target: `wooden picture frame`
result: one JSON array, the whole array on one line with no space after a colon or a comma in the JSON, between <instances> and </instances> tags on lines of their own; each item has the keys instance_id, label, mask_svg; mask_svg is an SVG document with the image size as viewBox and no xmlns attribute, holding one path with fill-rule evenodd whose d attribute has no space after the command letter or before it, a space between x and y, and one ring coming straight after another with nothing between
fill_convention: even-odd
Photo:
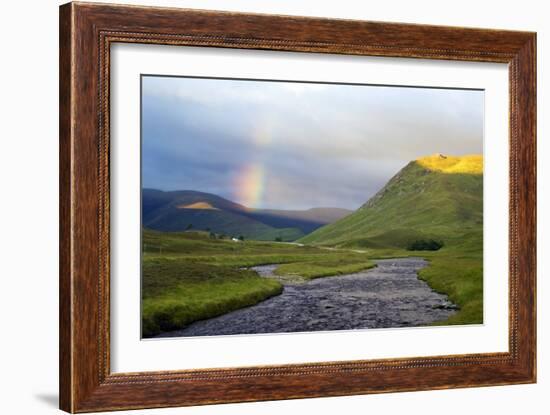
<instances>
[{"instance_id":1,"label":"wooden picture frame","mask_svg":"<svg viewBox=\"0 0 550 415\"><path fill-rule=\"evenodd\" d=\"M329 396L527 383L536 381L536 279L536 33L343 20L81 3L70 3L60 7L60 408L69 412L83 412ZM507 63L509 67L510 104L509 273L509 352L395 359L293 364L276 366L135 373L110 373L109 301L110 233L109 210L109 78L110 46L117 42L340 54Z\"/></svg>"}]
</instances>

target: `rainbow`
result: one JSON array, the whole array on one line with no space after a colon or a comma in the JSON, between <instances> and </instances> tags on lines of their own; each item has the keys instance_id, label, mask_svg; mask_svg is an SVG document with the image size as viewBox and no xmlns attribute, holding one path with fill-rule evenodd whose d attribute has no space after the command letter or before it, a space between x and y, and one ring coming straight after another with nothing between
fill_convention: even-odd
<instances>
[{"instance_id":1,"label":"rainbow","mask_svg":"<svg viewBox=\"0 0 550 415\"><path fill-rule=\"evenodd\" d=\"M236 194L236 200L245 206L253 208L259 206L262 199L264 189L265 175L264 169L262 165L258 163L254 163L244 166L238 173L235 180L234 187Z\"/></svg>"},{"instance_id":2,"label":"rainbow","mask_svg":"<svg viewBox=\"0 0 550 415\"><path fill-rule=\"evenodd\" d=\"M266 170L263 165L262 161L273 141L273 136L275 125L274 121L270 114L263 114L257 118L255 124L252 129L251 143L255 148L254 160L242 166L238 171L233 182L234 195L234 199L245 206L251 208L261 207L262 197L263 197L266 184Z\"/></svg>"}]
</instances>

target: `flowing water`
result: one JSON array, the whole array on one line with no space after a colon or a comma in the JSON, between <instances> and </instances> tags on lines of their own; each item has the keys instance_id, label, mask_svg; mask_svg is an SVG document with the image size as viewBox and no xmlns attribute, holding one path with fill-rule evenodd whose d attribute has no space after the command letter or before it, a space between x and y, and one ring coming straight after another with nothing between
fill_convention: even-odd
<instances>
[{"instance_id":1,"label":"flowing water","mask_svg":"<svg viewBox=\"0 0 550 415\"><path fill-rule=\"evenodd\" d=\"M428 264L421 258L380 259L376 261L377 267L357 273L316 279L306 282L284 281L284 291L279 295L266 300L256 305L228 313L218 317L196 322L181 330L161 334L159 337L205 336L220 335L319 331L422 326L447 318L456 312L457 307L448 300L446 296L435 292L423 281L418 278L417 272ZM278 264L253 267L264 278L278 278L273 273Z\"/></svg>"}]
</instances>

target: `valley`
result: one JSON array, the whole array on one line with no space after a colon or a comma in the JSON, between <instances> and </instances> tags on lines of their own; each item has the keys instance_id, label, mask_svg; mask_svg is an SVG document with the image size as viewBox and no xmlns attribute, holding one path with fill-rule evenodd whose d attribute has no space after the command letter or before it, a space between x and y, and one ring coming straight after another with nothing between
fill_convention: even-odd
<instances>
[{"instance_id":1,"label":"valley","mask_svg":"<svg viewBox=\"0 0 550 415\"><path fill-rule=\"evenodd\" d=\"M253 209L212 194L188 190L167 192L151 189L142 189L142 214L143 226L149 229L160 231L171 232L194 230L210 231L223 236L232 237L242 236L247 239L293 241L307 234L320 227L333 222L351 213L350 210L338 208L316 208L304 210Z\"/></svg>"},{"instance_id":2,"label":"valley","mask_svg":"<svg viewBox=\"0 0 550 415\"><path fill-rule=\"evenodd\" d=\"M457 157L436 154L413 161L393 176L383 188L354 212L335 208L317 208L300 211L252 209L211 194L192 191L165 192L149 189L143 189L142 278L142 336L175 335L204 335L206 329L190 329L212 325L222 334L221 326L231 324L238 333L253 332L231 319L236 316L243 321L263 313L271 313L275 318L288 308L290 314L310 316L290 324L267 323L265 330L278 326L277 332L307 330L307 321L317 321L308 313L318 310L319 329L395 327L434 324L478 324L483 322L483 158L477 155ZM384 275L389 258L391 263L407 262L414 271ZM391 302L368 296L384 286L398 294ZM347 281L358 293L352 300L342 285ZM270 265L269 276L263 275L260 266ZM453 306L439 308L432 300ZM328 319L327 309L339 316ZM413 307L416 312L406 315L407 307ZM292 298L300 298L290 307L288 302ZM423 298L417 305L415 298Z\"/></svg>"}]
</instances>

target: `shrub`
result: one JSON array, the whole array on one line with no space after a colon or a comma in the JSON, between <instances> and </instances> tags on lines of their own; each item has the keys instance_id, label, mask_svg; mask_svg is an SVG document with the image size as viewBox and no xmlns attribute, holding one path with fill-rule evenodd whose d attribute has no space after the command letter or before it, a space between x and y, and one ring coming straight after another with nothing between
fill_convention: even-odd
<instances>
[{"instance_id":1,"label":"shrub","mask_svg":"<svg viewBox=\"0 0 550 415\"><path fill-rule=\"evenodd\" d=\"M436 251L443 247L444 245L443 241L439 241L432 239L420 239L412 242L407 245L407 250L412 251Z\"/></svg>"}]
</instances>

